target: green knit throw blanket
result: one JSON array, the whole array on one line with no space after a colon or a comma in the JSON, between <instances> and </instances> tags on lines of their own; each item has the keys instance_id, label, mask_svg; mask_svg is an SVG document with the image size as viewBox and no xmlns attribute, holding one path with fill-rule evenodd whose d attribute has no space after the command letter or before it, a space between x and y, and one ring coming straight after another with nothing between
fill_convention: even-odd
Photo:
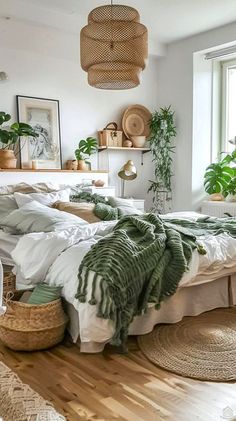
<instances>
[{"instance_id":1,"label":"green knit throw blanket","mask_svg":"<svg viewBox=\"0 0 236 421\"><path fill-rule=\"evenodd\" d=\"M165 218L165 216L161 216L166 226L170 228L175 229L184 234L185 233L189 234L190 233L196 237L208 234L217 235L224 233L228 233L231 237L236 238L236 218L228 217L230 218L216 218L207 216L203 216L199 218L195 221L191 221L186 219Z\"/></svg>"},{"instance_id":2,"label":"green knit throw blanket","mask_svg":"<svg viewBox=\"0 0 236 421\"><path fill-rule=\"evenodd\" d=\"M115 327L115 332L112 343L116 345L124 344L128 334L128 328L134 317L146 311L149 303L154 303L158 310L161 301L175 293L182 275L188 268L188 263L191 257L193 249L197 247L196 238L190 231L181 232L170 227L154 214L145 214L140 216L125 216L117 223L112 233L98 241L85 256L80 266L78 275L79 281L78 292L76 296L82 303L87 301L92 305L96 305L95 293L99 275L101 299L99 301L97 317L113 320ZM87 297L88 274L93 276L91 297ZM200 252L204 251L199 247Z\"/></svg>"}]
</instances>

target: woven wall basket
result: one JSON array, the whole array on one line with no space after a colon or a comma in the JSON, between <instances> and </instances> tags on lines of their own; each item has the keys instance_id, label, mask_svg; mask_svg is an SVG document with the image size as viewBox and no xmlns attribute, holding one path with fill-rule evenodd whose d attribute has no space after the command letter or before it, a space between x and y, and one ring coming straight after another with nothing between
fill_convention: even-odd
<instances>
[{"instance_id":1,"label":"woven wall basket","mask_svg":"<svg viewBox=\"0 0 236 421\"><path fill-rule=\"evenodd\" d=\"M134 8L122 5L109 5L96 8L89 13L88 20L88 25L81 30L80 44L81 42L81 66L88 74L88 83L94 87L104 89L130 89L140 84L140 73L145 67L148 54L148 39L147 28L138 21L140 20L139 13Z\"/></svg>"},{"instance_id":2,"label":"woven wall basket","mask_svg":"<svg viewBox=\"0 0 236 421\"><path fill-rule=\"evenodd\" d=\"M18 351L32 351L46 349L55 345L62 341L67 321L67 318L62 309L61 299L58 299L49 303L40 305L32 305L19 302L18 301L8 300L6 304L7 308L6 313L0 317L0 339L8 348Z\"/></svg>"}]
</instances>

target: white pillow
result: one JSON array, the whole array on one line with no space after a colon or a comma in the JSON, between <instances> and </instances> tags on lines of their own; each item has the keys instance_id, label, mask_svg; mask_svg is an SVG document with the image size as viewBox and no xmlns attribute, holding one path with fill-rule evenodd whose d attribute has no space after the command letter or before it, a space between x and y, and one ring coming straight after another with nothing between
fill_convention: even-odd
<instances>
[{"instance_id":1,"label":"white pillow","mask_svg":"<svg viewBox=\"0 0 236 421\"><path fill-rule=\"evenodd\" d=\"M17 203L15 199L13 194L9 194L11 195L0 195L0 220L6 216L14 210L18 208Z\"/></svg>"},{"instance_id":2,"label":"white pillow","mask_svg":"<svg viewBox=\"0 0 236 421\"><path fill-rule=\"evenodd\" d=\"M22 207L23 206L27 203L29 203L33 201L36 201L46 206L51 206L57 201L69 201L70 193L70 188L58 191L49 193L35 193L25 194L17 192L13 194L17 203L18 207Z\"/></svg>"},{"instance_id":3,"label":"white pillow","mask_svg":"<svg viewBox=\"0 0 236 421\"><path fill-rule=\"evenodd\" d=\"M115 197L110 196L109 199L108 203L113 207L118 208L119 212L122 216L129 215L135 215L133 214L139 215L143 214L143 212L134 207L134 203L132 199L127 199Z\"/></svg>"},{"instance_id":4,"label":"white pillow","mask_svg":"<svg viewBox=\"0 0 236 421\"><path fill-rule=\"evenodd\" d=\"M90 225L86 221L74 215L45 206L35 201L31 201L20 208L12 212L7 216L0 221L0 225L4 230L9 232L9 228L12 232L19 233L23 233L23 234L35 232L48 232L62 230L67 229L73 227L77 228L80 227L84 227Z\"/></svg>"}]
</instances>

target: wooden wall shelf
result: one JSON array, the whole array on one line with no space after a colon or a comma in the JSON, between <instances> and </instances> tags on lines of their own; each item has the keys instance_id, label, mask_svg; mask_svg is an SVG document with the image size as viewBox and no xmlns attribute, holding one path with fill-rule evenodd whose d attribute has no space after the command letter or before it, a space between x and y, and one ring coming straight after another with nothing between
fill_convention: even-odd
<instances>
[{"instance_id":1,"label":"wooden wall shelf","mask_svg":"<svg viewBox=\"0 0 236 421\"><path fill-rule=\"evenodd\" d=\"M130 147L132 148L124 147L117 147L105 146L101 146L98 148L98 152L101 152L105 150L121 150L130 152L141 151L142 153L146 153L150 151L150 148L145 148L147 147L142 148L138 148Z\"/></svg>"},{"instance_id":2,"label":"wooden wall shelf","mask_svg":"<svg viewBox=\"0 0 236 421\"><path fill-rule=\"evenodd\" d=\"M31 169L0 169L0 172L31 172L38 173L42 172L46 173L48 172L61 173L81 173L79 174L86 173L108 173L108 171L106 170L87 170L83 171L79 170L66 170L48 169L35 169L37 170Z\"/></svg>"}]
</instances>

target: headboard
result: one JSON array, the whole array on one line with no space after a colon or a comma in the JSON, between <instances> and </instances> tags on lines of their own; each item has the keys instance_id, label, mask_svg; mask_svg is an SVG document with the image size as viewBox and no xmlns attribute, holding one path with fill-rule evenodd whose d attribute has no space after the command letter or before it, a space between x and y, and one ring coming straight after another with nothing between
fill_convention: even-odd
<instances>
[{"instance_id":1,"label":"headboard","mask_svg":"<svg viewBox=\"0 0 236 421\"><path fill-rule=\"evenodd\" d=\"M83 180L97 180L99 179L104 181L106 186L108 186L108 171L94 170L96 171L81 171L59 170L21 170L17 169L11 170L0 170L0 186L2 186L24 182L28 184L32 184L40 182L48 182L62 184L67 184L72 185L79 184L83 182Z\"/></svg>"}]
</instances>

